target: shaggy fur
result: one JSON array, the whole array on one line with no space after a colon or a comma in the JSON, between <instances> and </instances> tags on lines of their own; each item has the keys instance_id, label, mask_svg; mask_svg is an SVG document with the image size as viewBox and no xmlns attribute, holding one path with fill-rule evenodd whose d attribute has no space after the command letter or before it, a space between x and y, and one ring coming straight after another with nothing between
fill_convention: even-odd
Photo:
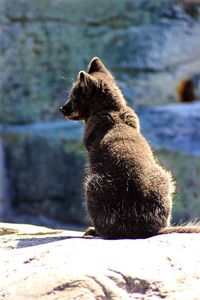
<instances>
[{"instance_id":1,"label":"shaggy fur","mask_svg":"<svg viewBox=\"0 0 200 300\"><path fill-rule=\"evenodd\" d=\"M160 165L154 157L151 149L148 143L140 132L139 120L136 114L127 104L112 75L98 58L93 58L90 63L88 72L80 71L77 80L72 88L69 99L60 109L66 118L73 120L83 120L85 124L84 144L88 152L88 174L85 180L84 186L87 209L94 227L87 230L86 234L98 235L104 238L143 238L152 236L163 233L178 232L200 232L199 228L194 230L194 227L169 227L172 207L172 195L174 191L174 186L171 174L162 167Z\"/></svg>"}]
</instances>

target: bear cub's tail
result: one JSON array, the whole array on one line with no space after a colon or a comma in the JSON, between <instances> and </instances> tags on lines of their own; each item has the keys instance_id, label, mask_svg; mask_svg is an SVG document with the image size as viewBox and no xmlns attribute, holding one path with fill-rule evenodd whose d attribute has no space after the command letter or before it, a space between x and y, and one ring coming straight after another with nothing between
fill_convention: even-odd
<instances>
[{"instance_id":1,"label":"bear cub's tail","mask_svg":"<svg viewBox=\"0 0 200 300\"><path fill-rule=\"evenodd\" d=\"M162 229L158 232L158 234L162 234L179 233L200 233L200 224L199 222L193 223L191 222L185 225L179 226L172 226L166 227Z\"/></svg>"}]
</instances>

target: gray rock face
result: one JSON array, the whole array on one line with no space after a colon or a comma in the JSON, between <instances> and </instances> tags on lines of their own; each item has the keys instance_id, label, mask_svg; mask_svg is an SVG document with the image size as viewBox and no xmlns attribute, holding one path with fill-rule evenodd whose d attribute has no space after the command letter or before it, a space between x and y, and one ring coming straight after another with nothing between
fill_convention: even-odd
<instances>
[{"instance_id":1,"label":"gray rock face","mask_svg":"<svg viewBox=\"0 0 200 300\"><path fill-rule=\"evenodd\" d=\"M75 222L81 224L86 224L87 220L85 216L85 211L83 207L83 192L82 185L86 164L85 150L81 140L84 126L78 123L64 121L59 122L39 123L31 125L11 126L5 126L2 132L6 151L6 158L9 178L11 182L14 205L27 212L52 218L58 219L63 222ZM157 150L156 156L160 159L164 166L171 170L177 182L178 187L174 210L174 220L177 222L197 218L199 217L199 182L200 166L199 162L200 148L199 124L200 106L199 101L193 104L183 105L175 104L141 110L139 112L141 123L142 132L153 148Z\"/></svg>"},{"instance_id":2,"label":"gray rock face","mask_svg":"<svg viewBox=\"0 0 200 300\"><path fill-rule=\"evenodd\" d=\"M188 154L194 156L200 156L200 101L192 104L174 104L141 110L139 113L142 126L144 134L153 146L158 149L167 149L176 152Z\"/></svg>"},{"instance_id":3,"label":"gray rock face","mask_svg":"<svg viewBox=\"0 0 200 300\"><path fill-rule=\"evenodd\" d=\"M168 299L195 300L199 298L200 290L200 265L199 234L174 234L138 240L106 240L85 238L81 237L82 233L63 231L53 231L46 228L9 224L1 224L0 229L5 234L0 237L1 248L0 299L11 300L42 299L88 299ZM15 234L11 230L18 230Z\"/></svg>"},{"instance_id":4,"label":"gray rock face","mask_svg":"<svg viewBox=\"0 0 200 300\"><path fill-rule=\"evenodd\" d=\"M91 1L87 0L45 0L41 1L31 0L0 0L0 126L3 124L0 134L6 149L5 164L8 170L0 169L0 176L3 178L0 183L0 199L5 198L7 174L11 182L13 203L34 213L39 211L50 217L57 217L66 221L85 222L82 204L82 193L81 184L85 167L85 157L80 141L80 128L54 122L61 119L58 109L67 97L66 89L70 86L79 70L85 68L92 56L99 56L111 70L119 83L127 99L135 109L148 106L153 106L177 101L176 86L181 79L200 72L199 50L200 46L200 1L178 0L167 1L163 0L154 1L146 0L135 1L121 0L110 1L102 0ZM182 116L178 107L176 112L166 108L157 108L152 110L141 112L142 126L145 134L153 146L199 156L199 115ZM196 183L193 195L199 195ZM173 124L173 131L169 127L165 124ZM191 186L189 178L187 186ZM198 175L199 165L196 169Z\"/></svg>"},{"instance_id":5,"label":"gray rock face","mask_svg":"<svg viewBox=\"0 0 200 300\"><path fill-rule=\"evenodd\" d=\"M5 155L3 141L1 137L0 138L0 217L4 214L6 210L10 208L11 195L10 194L9 189L9 185L8 180L7 171L5 163Z\"/></svg>"},{"instance_id":6,"label":"gray rock face","mask_svg":"<svg viewBox=\"0 0 200 300\"><path fill-rule=\"evenodd\" d=\"M82 131L79 125L64 121L62 122L30 125L24 126L9 126L4 128L3 133L5 144L8 165L9 175L12 186L12 191L15 205L33 213L40 213L48 217L57 218L63 221L84 223L85 222L81 196L82 192L82 183L85 166L85 154L80 139Z\"/></svg>"},{"instance_id":7,"label":"gray rock face","mask_svg":"<svg viewBox=\"0 0 200 300\"><path fill-rule=\"evenodd\" d=\"M175 88L180 79L199 72L200 68L199 52L200 44L200 22L199 3L189 4L184 1L167 1L163 0L155 1L144 0L131 2L118 0L114 2L98 0L94 3L89 0L82 1L50 0L39 1L31 0L27 2L23 0L1 0L0 11L0 20L1 24L0 39L1 62L0 75L0 117L1 123L25 123L58 119L57 108L66 96L65 89L69 86L79 70L85 68L92 56L100 56L111 69L116 77L120 82L130 102L136 106L152 105L176 101L176 92Z\"/></svg>"}]
</instances>

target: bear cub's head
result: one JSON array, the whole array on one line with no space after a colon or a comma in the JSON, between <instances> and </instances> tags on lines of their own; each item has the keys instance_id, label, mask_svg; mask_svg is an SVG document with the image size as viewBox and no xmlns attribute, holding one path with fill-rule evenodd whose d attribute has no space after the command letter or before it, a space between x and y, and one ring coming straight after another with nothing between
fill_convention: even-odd
<instances>
[{"instance_id":1,"label":"bear cub's head","mask_svg":"<svg viewBox=\"0 0 200 300\"><path fill-rule=\"evenodd\" d=\"M87 121L89 117L93 114L98 113L102 111L111 111L120 109L121 105L125 105L125 101L120 91L115 82L114 78L104 65L99 58L95 57L90 61L88 72L82 71L78 73L77 81L73 85L71 91L69 95L69 100L60 108L60 112L67 118L71 120L82 120Z\"/></svg>"}]
</instances>

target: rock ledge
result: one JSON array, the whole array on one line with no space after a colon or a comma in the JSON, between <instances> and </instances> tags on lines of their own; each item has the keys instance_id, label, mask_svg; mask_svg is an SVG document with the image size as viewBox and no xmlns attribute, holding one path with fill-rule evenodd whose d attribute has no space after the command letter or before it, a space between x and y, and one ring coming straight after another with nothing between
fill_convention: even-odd
<instances>
[{"instance_id":1,"label":"rock ledge","mask_svg":"<svg viewBox=\"0 0 200 300\"><path fill-rule=\"evenodd\" d=\"M83 238L81 232L56 230L35 226L0 223L1 241L0 299L24 300L29 299L124 299L170 299L198 299L200 292L200 250L199 246L200 238L199 234L174 234L138 240L107 240L87 238Z\"/></svg>"}]
</instances>

